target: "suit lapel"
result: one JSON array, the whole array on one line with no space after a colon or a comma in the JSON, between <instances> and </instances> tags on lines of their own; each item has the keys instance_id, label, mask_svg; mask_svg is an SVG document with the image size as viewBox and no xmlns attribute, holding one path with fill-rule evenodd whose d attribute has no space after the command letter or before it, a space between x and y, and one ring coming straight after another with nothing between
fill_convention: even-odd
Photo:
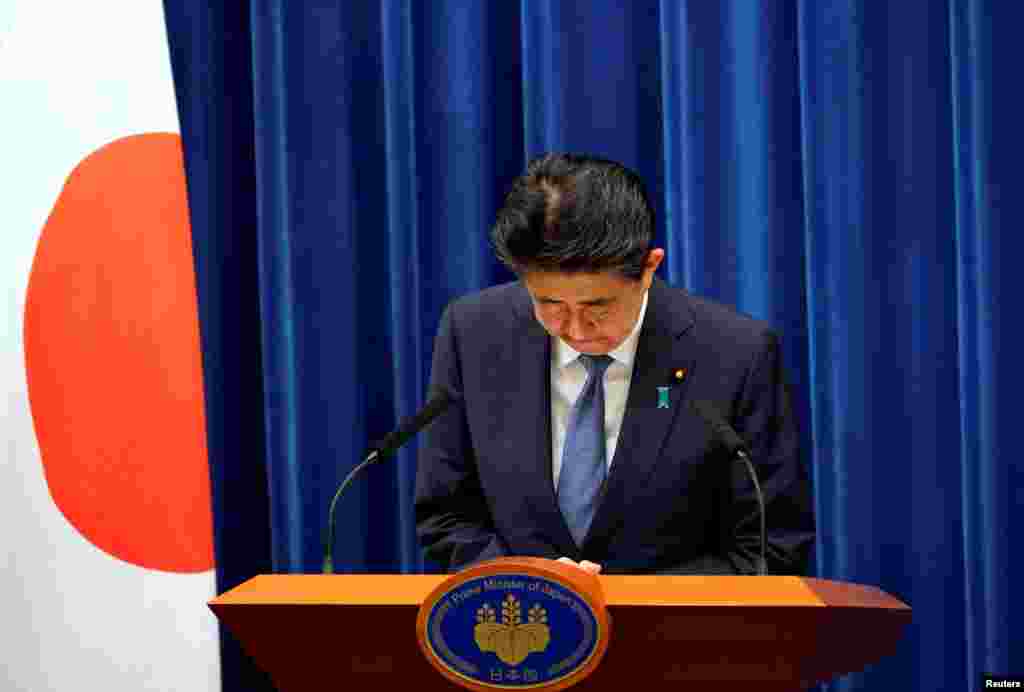
<instances>
[{"instance_id":1,"label":"suit lapel","mask_svg":"<svg viewBox=\"0 0 1024 692\"><path fill-rule=\"evenodd\" d=\"M515 309L520 321L519 328L524 337L515 341L522 344L522 351L515 354L508 364L508 371L516 380L515 385L507 390L502 409L507 418L504 428L507 441L515 441L508 447L516 449L516 457L507 461L516 464L522 473L524 482L520 489L525 503L532 507L531 515L541 533L553 541L555 549L562 555L571 556L578 551L558 506L553 483L551 452L551 421L550 376L551 346L549 336L533 315L532 305L525 289L521 287L521 295L517 296ZM521 442L530 445L523 449Z\"/></svg>"},{"instance_id":2,"label":"suit lapel","mask_svg":"<svg viewBox=\"0 0 1024 692\"><path fill-rule=\"evenodd\" d=\"M688 305L656 278L649 292L647 310L638 343L624 416L604 495L585 542L584 551L602 552L627 513L630 488L640 487L648 481L665 439L681 406L685 382L676 385L673 370L680 368L693 368L692 356L685 347L685 339L679 339L693 324L693 316ZM658 388L667 388L668 407L665 402Z\"/></svg>"}]
</instances>

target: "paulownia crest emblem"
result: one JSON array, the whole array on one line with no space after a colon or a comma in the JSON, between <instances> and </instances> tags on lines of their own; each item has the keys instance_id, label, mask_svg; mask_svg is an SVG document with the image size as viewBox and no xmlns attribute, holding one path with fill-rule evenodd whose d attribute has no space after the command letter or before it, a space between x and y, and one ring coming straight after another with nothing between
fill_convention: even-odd
<instances>
[{"instance_id":1,"label":"paulownia crest emblem","mask_svg":"<svg viewBox=\"0 0 1024 692\"><path fill-rule=\"evenodd\" d=\"M501 619L499 623L495 609L488 603L484 603L477 611L474 638L481 652L494 652L502 662L508 665L518 665L531 653L544 651L550 641L550 633L547 621L547 610L537 603L528 610L526 622L522 622L522 605L514 595L508 594L501 605Z\"/></svg>"}]
</instances>

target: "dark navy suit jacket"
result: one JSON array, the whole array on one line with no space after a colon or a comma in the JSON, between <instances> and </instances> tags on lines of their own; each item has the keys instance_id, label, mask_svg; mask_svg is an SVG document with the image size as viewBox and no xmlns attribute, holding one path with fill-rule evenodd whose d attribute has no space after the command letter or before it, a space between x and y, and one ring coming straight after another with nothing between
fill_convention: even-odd
<instances>
[{"instance_id":1,"label":"dark navy suit jacket","mask_svg":"<svg viewBox=\"0 0 1024 692\"><path fill-rule=\"evenodd\" d=\"M688 409L688 400L711 401L749 443L766 500L769 574L803 573L815 532L808 479L799 457L798 435L787 394L778 339L765 324L656 280L649 291L647 312L640 333L624 417L605 489L583 547L575 545L558 507L551 468L550 338L533 315L530 297L520 282L500 285L452 302L442 317L433 353L432 388L445 387L459 400L426 429L418 461L416 512L419 537L428 557L451 571L475 562L504 555L584 558L602 564L605 573L676 573L707 574L754 573L759 552L759 522L753 486L744 471L712 440L707 424ZM668 387L669 407L659 406L658 387Z\"/></svg>"}]
</instances>

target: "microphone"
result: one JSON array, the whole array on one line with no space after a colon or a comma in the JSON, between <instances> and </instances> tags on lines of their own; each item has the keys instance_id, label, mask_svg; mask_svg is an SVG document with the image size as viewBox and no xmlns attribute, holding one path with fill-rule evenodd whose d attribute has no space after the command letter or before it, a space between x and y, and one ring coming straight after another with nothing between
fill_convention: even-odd
<instances>
[{"instance_id":1,"label":"microphone","mask_svg":"<svg viewBox=\"0 0 1024 692\"><path fill-rule=\"evenodd\" d=\"M758 567L758 573L761 577L767 574L766 558L766 528L764 498L755 469L750 459L748 446L733 427L729 425L712 403L705 401L692 401L690 405L693 411L705 421L710 428L715 439L726 448L730 455L743 461L753 484L758 504L760 519L760 561Z\"/></svg>"},{"instance_id":2,"label":"microphone","mask_svg":"<svg viewBox=\"0 0 1024 692\"><path fill-rule=\"evenodd\" d=\"M376 455L372 462L379 461L391 455L407 442L411 437L431 423L434 419L447 409L454 399L447 390L438 390L415 416L405 421L395 430L374 444L367 450L369 454Z\"/></svg>"},{"instance_id":3,"label":"microphone","mask_svg":"<svg viewBox=\"0 0 1024 692\"><path fill-rule=\"evenodd\" d=\"M428 425L451 405L455 399L451 393L444 389L440 389L429 399L427 403L416 415L400 424L398 428L370 446L363 461L350 471L337 490L330 505L328 520L328 528L324 551L323 574L333 574L333 551L336 505L343 492L358 472L367 466L380 461L392 455L414 435Z\"/></svg>"}]
</instances>

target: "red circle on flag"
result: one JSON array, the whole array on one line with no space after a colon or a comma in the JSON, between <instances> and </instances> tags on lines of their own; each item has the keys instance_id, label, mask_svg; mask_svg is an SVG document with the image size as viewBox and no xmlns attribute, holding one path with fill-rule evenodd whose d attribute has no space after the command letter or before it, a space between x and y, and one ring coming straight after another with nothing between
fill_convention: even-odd
<instances>
[{"instance_id":1,"label":"red circle on flag","mask_svg":"<svg viewBox=\"0 0 1024 692\"><path fill-rule=\"evenodd\" d=\"M42 231L28 284L24 333L29 398L46 480L53 500L70 523L91 543L113 556L143 567L174 572L200 572L213 567L212 521L195 280L180 136L169 133L151 133L119 139L91 154L72 171Z\"/></svg>"}]
</instances>

